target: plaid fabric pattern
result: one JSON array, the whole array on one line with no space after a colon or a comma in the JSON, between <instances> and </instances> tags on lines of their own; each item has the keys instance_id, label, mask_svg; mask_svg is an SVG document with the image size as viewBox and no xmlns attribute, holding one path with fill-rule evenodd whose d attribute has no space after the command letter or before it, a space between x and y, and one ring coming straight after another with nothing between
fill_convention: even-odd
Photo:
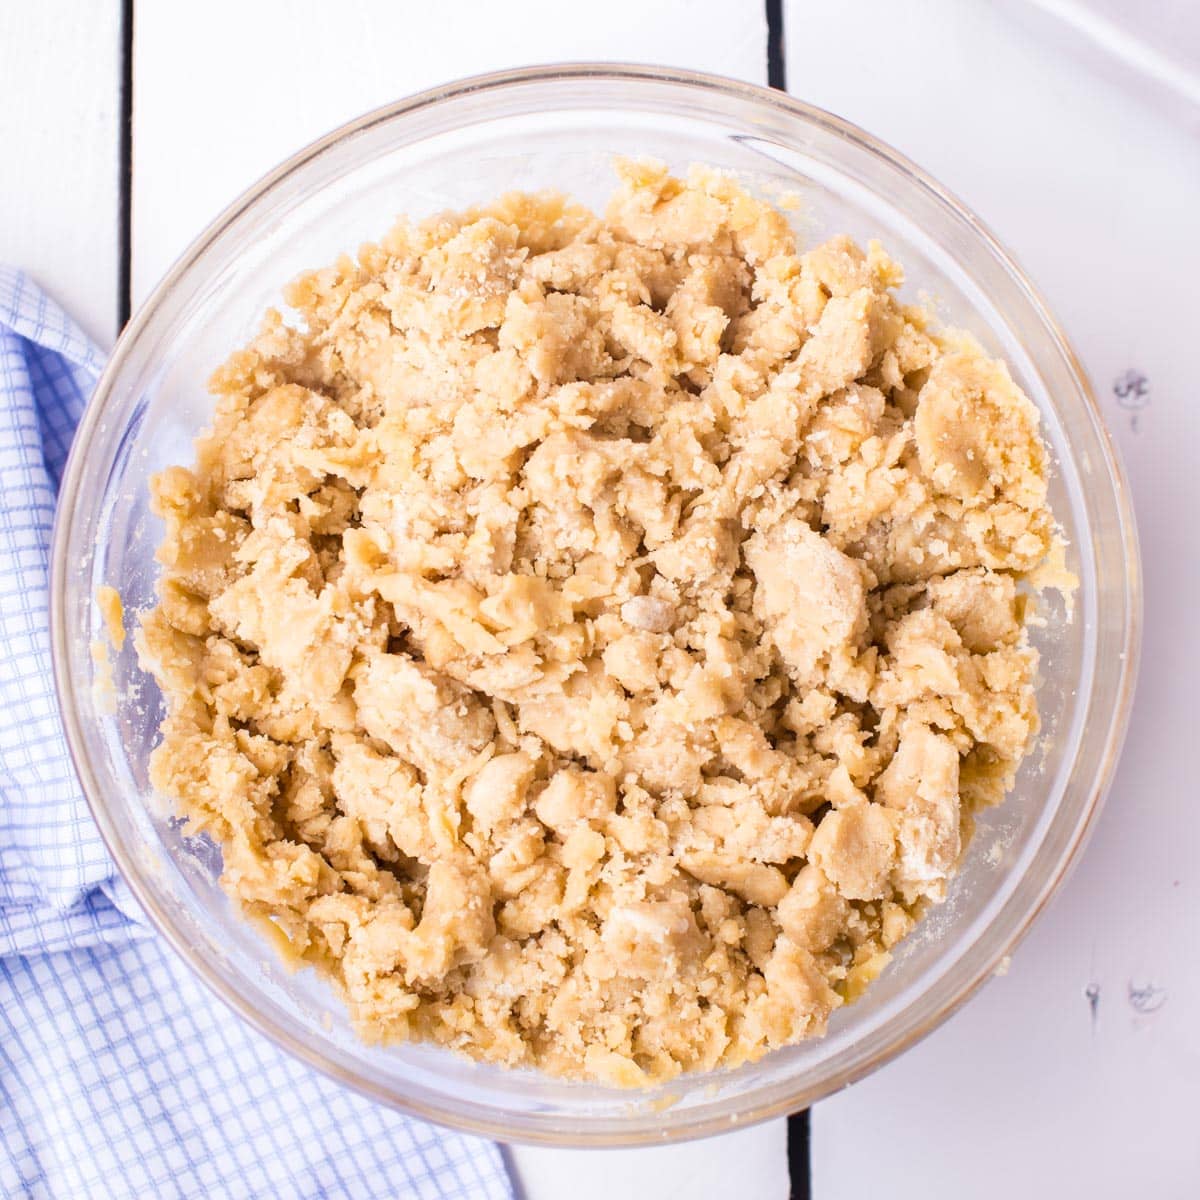
<instances>
[{"instance_id":1,"label":"plaid fabric pattern","mask_svg":"<svg viewBox=\"0 0 1200 1200\"><path fill-rule=\"evenodd\" d=\"M48 624L48 552L55 497L71 438L101 364L101 356L74 324L21 274L0 266L0 704L20 719L0 722L0 1195L31 1198L218 1197L413 1197L422 1200L499 1200L513 1196L497 1147L404 1118L351 1093L275 1049L213 999L151 930L107 857L70 766L51 681Z\"/></svg>"}]
</instances>

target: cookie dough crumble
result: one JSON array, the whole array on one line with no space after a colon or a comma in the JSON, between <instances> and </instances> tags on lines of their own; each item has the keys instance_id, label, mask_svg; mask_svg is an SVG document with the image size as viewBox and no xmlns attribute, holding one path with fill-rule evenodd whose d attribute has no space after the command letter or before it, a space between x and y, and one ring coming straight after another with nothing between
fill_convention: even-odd
<instances>
[{"instance_id":1,"label":"cookie dough crumble","mask_svg":"<svg viewBox=\"0 0 1200 1200\"><path fill-rule=\"evenodd\" d=\"M998 360L896 299L902 269L875 243L865 251L843 236L801 253L785 217L727 175L696 167L681 181L656 164L620 162L619 187L602 218L556 194L508 195L489 206L397 225L381 243L298 279L284 294L298 321L268 312L260 334L214 374L215 423L198 441L194 467L169 469L154 480L155 507L166 523L159 605L142 621L138 649L169 704L151 779L224 852L224 886L249 914L275 923L295 957L332 977L364 1036L429 1038L490 1061L631 1086L745 1061L823 1031L831 1011L859 994L956 869L975 809L1002 801L1036 729L1035 666L1017 583L1045 559L1054 538L1037 412Z\"/></svg>"}]
</instances>

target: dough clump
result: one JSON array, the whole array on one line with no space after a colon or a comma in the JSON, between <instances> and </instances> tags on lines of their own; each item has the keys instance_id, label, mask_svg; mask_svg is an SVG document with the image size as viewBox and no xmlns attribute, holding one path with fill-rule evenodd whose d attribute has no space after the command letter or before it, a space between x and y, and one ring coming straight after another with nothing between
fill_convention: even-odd
<instances>
[{"instance_id":1,"label":"dough clump","mask_svg":"<svg viewBox=\"0 0 1200 1200\"><path fill-rule=\"evenodd\" d=\"M1045 558L1054 538L1037 412L1000 363L895 297L903 272L881 249L838 237L802 253L784 216L727 175L697 166L682 180L653 163L619 162L619 187L602 218L556 194L508 194L489 206L397 225L380 243L299 278L284 294L294 318L269 311L260 334L214 374L215 423L198 441L194 467L167 469L153 485L165 529L159 604L142 621L138 646L169 706L151 768L154 785L224 850L224 885L250 915L268 921L294 957L330 975L366 1037L431 1039L489 1061L630 1086L744 1061L823 1031L831 1011L858 995L955 870L975 809L1001 801L1036 730L1035 667L1017 582Z\"/></svg>"}]
</instances>

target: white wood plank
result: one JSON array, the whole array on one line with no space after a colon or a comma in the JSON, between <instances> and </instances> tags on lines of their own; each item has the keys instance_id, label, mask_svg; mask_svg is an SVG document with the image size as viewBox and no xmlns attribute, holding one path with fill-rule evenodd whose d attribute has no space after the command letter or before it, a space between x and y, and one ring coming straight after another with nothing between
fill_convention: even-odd
<instances>
[{"instance_id":1,"label":"white wood plank","mask_svg":"<svg viewBox=\"0 0 1200 1200\"><path fill-rule=\"evenodd\" d=\"M3 156L4 183L0 190L0 260L25 270L63 306L95 340L106 345L115 336L117 315L120 38L119 4L114 0L82 5L73 0L44 0L36 4L0 4L0 47L3 51L3 68L0 72L0 152Z\"/></svg>"},{"instance_id":2,"label":"white wood plank","mask_svg":"<svg viewBox=\"0 0 1200 1200\"><path fill-rule=\"evenodd\" d=\"M663 0L614 0L592 7L555 0L462 0L452 5L359 0L333 5L314 0L215 0L205 5L178 5L165 0L138 0L135 21L134 89L133 290L136 305L194 235L236 194L301 145L360 113L420 89L478 72L535 63L589 59L651 62L687 66L765 83L766 29L762 0ZM515 1147L510 1153L526 1200L627 1198L709 1200L742 1192L759 1200L781 1200L788 1195L785 1123L780 1122L698 1144L630 1151L564 1152ZM213 63L211 86L183 64Z\"/></svg>"},{"instance_id":3,"label":"white wood plank","mask_svg":"<svg viewBox=\"0 0 1200 1200\"><path fill-rule=\"evenodd\" d=\"M1194 601L1200 576L1193 548L1200 490L1194 454L1200 429L1192 359L1200 311L1190 275L1199 259L1200 164L1193 132L1147 91L1146 102L1043 38L1044 25L1022 21L1021 6L927 0L913 6L866 0L847 6L792 0L786 11L788 76L795 94L859 123L906 152L964 198L1006 240L1054 306L1090 370L1130 471L1143 541L1147 634L1134 720L1121 768L1096 834L1068 885L1017 953L1007 976L992 982L955 1018L903 1058L815 1110L813 1121L814 1195L820 1200L887 1194L897 1200L1008 1200L1015 1195L1068 1195L1195 1194L1200 1152L1193 1121L1200 1098L1200 1032L1193 1018L1200 975L1200 834L1188 748L1194 740L1190 683L1200 668ZM1112 381L1131 367L1150 378L1150 405L1134 417L1112 396ZM1099 997L1095 1022L1086 992L1094 987Z\"/></svg>"},{"instance_id":4,"label":"white wood plank","mask_svg":"<svg viewBox=\"0 0 1200 1200\"><path fill-rule=\"evenodd\" d=\"M709 70L756 81L765 81L765 17L761 0L663 0L614 0L592 7L545 0L460 0L452 4L356 0L333 4L318 0L215 0L203 5L179 5L170 0L138 0L135 19L133 291L136 305L195 234L246 186L301 146L358 114L422 89L479 72L522 65L586 59L655 62ZM211 73L180 68L185 64L214 64Z\"/></svg>"},{"instance_id":5,"label":"white wood plank","mask_svg":"<svg viewBox=\"0 0 1200 1200\"><path fill-rule=\"evenodd\" d=\"M787 1200L790 1190L786 1166L786 1122L776 1121L716 1138L681 1145L628 1150L578 1151L520 1147L509 1148L509 1159L516 1167L524 1200L729 1200L733 1196L750 1200Z\"/></svg>"}]
</instances>

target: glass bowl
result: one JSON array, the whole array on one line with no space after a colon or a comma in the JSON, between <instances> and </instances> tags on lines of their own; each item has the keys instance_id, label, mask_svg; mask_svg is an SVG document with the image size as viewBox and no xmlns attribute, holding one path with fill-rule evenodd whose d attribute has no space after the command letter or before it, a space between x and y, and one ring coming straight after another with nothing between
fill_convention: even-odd
<instances>
[{"instance_id":1,"label":"glass bowl","mask_svg":"<svg viewBox=\"0 0 1200 1200\"><path fill-rule=\"evenodd\" d=\"M52 625L56 678L67 736L83 787L111 854L154 923L217 996L276 1043L340 1081L416 1116L501 1139L581 1146L647 1143L707 1135L796 1110L866 1074L935 1027L997 967L1060 883L1095 814L1119 750L1133 687L1140 607L1136 538L1127 488L1083 371L1031 284L976 218L913 165L857 128L777 92L694 73L637 67L580 65L522 70L477 78L421 94L365 116L303 150L238 199L186 251L135 316L117 345L78 431L62 488L53 548ZM335 995L311 970L291 974L260 934L236 914L216 883L221 856L209 843L184 838L147 783L147 761L161 715L161 698L128 644L114 659L116 698L99 688L90 647L105 631L95 598L101 584L117 587L131 615L153 603L160 524L148 509L148 477L170 464L192 461L192 438L209 421L208 375L253 329L288 279L384 233L395 217L484 201L506 190L556 187L599 205L614 186L610 162L615 154L658 157L679 170L696 161L737 171L756 189L799 192L801 236L810 243L832 232L881 238L907 269L906 296L935 296L942 318L972 331L1011 371L1040 409L1054 462L1051 499L1069 542L1068 563L1080 580L1073 616L1059 600L1039 601L1043 732L1006 803L984 814L947 900L923 921L863 999L834 1015L827 1036L731 1071L686 1076L652 1091L633 1093L474 1063L433 1045L370 1046L357 1040Z\"/></svg>"}]
</instances>

